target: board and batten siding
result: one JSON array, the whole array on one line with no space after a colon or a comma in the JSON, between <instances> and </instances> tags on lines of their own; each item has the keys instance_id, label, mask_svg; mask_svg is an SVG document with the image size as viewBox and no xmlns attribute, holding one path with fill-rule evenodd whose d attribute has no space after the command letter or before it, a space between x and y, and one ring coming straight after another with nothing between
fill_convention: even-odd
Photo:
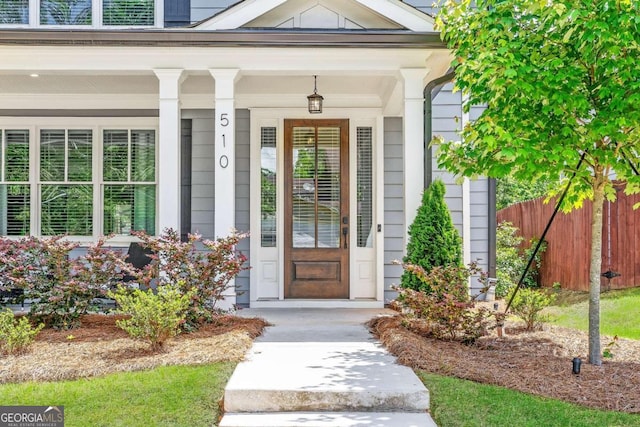
<instances>
[{"instance_id":1,"label":"board and batten siding","mask_svg":"<svg viewBox=\"0 0 640 427\"><path fill-rule=\"evenodd\" d=\"M440 178L445 183L446 189L445 200L451 212L452 220L461 235L468 243L470 252L469 261L477 261L483 271L488 271L489 253L489 219L488 178L478 178L469 182L469 225L465 227L463 210L463 188L455 182L455 177L447 171L438 168L437 161L437 147L433 147L433 179ZM460 119L463 117L461 92L453 92L453 84L449 83L444 86L432 101L433 110L432 129L433 135L440 136L447 140L459 140ZM483 107L473 107L469 113L468 120L474 120L482 113ZM471 285L471 292L475 295L482 285L472 278ZM466 228L469 236L463 235Z\"/></svg>"},{"instance_id":2,"label":"board and batten siding","mask_svg":"<svg viewBox=\"0 0 640 427\"><path fill-rule=\"evenodd\" d=\"M396 298L397 293L391 289L393 285L399 285L402 267L392 262L396 260L401 260L405 252L405 245L404 238L406 227L404 223L405 216L403 209L404 205L403 138L403 123L400 117L386 117L384 121L384 222L383 226L384 240L384 296L385 304Z\"/></svg>"},{"instance_id":3,"label":"board and batten siding","mask_svg":"<svg viewBox=\"0 0 640 427\"><path fill-rule=\"evenodd\" d=\"M182 117L191 120L192 128L191 226L191 232L201 234L203 238L210 239L215 237L214 211L215 201L215 155L214 110L182 110ZM249 231L250 194L249 196L250 116L249 111L244 109L235 111L236 117L235 153L236 159L236 221L235 226L238 231L242 232ZM249 306L249 287L250 271L246 270L240 273L236 279L236 285L238 293L236 301L239 305ZM244 239L239 243L238 248L249 259L250 239Z\"/></svg>"}]
</instances>

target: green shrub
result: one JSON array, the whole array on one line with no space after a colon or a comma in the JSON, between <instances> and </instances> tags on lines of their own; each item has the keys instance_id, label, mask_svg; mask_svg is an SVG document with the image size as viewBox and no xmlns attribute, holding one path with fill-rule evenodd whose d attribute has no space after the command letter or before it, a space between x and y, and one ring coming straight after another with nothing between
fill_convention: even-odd
<instances>
[{"instance_id":1,"label":"green shrub","mask_svg":"<svg viewBox=\"0 0 640 427\"><path fill-rule=\"evenodd\" d=\"M428 293L400 287L398 300L408 311L407 317L418 320L413 324L424 334L438 339L461 341L467 343L471 343L487 333L490 312L483 308L475 308L475 301L470 297L468 289L468 281L470 276L479 272L478 266L474 263L467 268L455 265L437 266L427 273L421 266L411 265L404 265L406 271L414 275L430 289Z\"/></svg>"},{"instance_id":2,"label":"green shrub","mask_svg":"<svg viewBox=\"0 0 640 427\"><path fill-rule=\"evenodd\" d=\"M519 281L533 251L538 241L532 238L528 247L522 248L523 244L524 238L518 235L519 230L511 223L506 221L499 224L496 231L496 244L497 248L496 257L497 282L495 292L497 298L504 298ZM542 255L547 247L543 242L528 272L523 281L523 287L538 287L538 275L542 260Z\"/></svg>"},{"instance_id":3,"label":"green shrub","mask_svg":"<svg viewBox=\"0 0 640 427\"><path fill-rule=\"evenodd\" d=\"M527 288L520 288L516 293L510 308L511 312L526 323L526 329L530 331L538 327L542 321L541 311L552 303L555 299L555 295L550 295L538 290ZM509 296L511 299L512 292ZM515 287L511 292L515 291Z\"/></svg>"},{"instance_id":4,"label":"green shrub","mask_svg":"<svg viewBox=\"0 0 640 427\"><path fill-rule=\"evenodd\" d=\"M423 194L422 203L418 210L415 218L408 231L409 237L407 248L407 254L403 259L403 263L420 266L426 273L435 267L452 265L457 266L462 265L462 241L457 230L453 224L449 210L444 200L445 186L441 180L436 180ZM401 278L401 287L429 292L428 284L420 280L412 273L405 270Z\"/></svg>"},{"instance_id":5,"label":"green shrub","mask_svg":"<svg viewBox=\"0 0 640 427\"><path fill-rule=\"evenodd\" d=\"M33 327L26 316L16 317L10 309L0 312L0 353L13 354L20 354L26 352L34 341L36 336L44 326L43 324Z\"/></svg>"},{"instance_id":6,"label":"green shrub","mask_svg":"<svg viewBox=\"0 0 640 427\"><path fill-rule=\"evenodd\" d=\"M162 350L166 341L180 333L180 326L185 320L186 312L194 291L182 295L177 287L170 285L163 285L158 287L155 293L151 288L145 291L138 289L131 290L120 286L116 292L110 292L109 296L115 300L118 307L117 312L121 314L128 314L130 318L116 321L117 326L124 330L133 338L143 340L150 344L150 348L154 351Z\"/></svg>"}]
</instances>

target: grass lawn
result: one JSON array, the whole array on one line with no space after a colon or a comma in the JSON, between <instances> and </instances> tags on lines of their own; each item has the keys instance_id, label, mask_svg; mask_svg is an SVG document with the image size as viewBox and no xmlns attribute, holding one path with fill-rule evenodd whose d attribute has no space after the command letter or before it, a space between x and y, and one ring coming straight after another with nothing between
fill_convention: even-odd
<instances>
[{"instance_id":1,"label":"grass lawn","mask_svg":"<svg viewBox=\"0 0 640 427\"><path fill-rule=\"evenodd\" d=\"M631 288L631 289L611 291L601 294L600 310L601 314L600 322L601 334L610 336L617 335L622 338L636 339L640 341L640 288ZM577 303L569 304L563 303L567 300L575 301L576 297L567 297L561 294L554 306L545 309L545 313L549 315L550 322L561 326L588 331L588 299ZM586 293L579 294L584 297Z\"/></svg>"},{"instance_id":2,"label":"grass lawn","mask_svg":"<svg viewBox=\"0 0 640 427\"><path fill-rule=\"evenodd\" d=\"M129 426L186 426L191 427L216 425L218 417L218 406L225 386L235 367L235 363L218 363L204 366L169 366L142 372L120 373L98 378L59 382L12 384L0 385L0 401L2 405L43 405L64 406L65 418L65 427Z\"/></svg>"},{"instance_id":3,"label":"grass lawn","mask_svg":"<svg viewBox=\"0 0 640 427\"><path fill-rule=\"evenodd\" d=\"M416 372L431 392L431 414L438 426L473 427L519 427L523 426L540 427L578 427L587 426L602 427L625 426L640 426L640 416L618 412L594 410L559 401L529 395L505 388L480 384L464 380L431 374L423 371Z\"/></svg>"}]
</instances>

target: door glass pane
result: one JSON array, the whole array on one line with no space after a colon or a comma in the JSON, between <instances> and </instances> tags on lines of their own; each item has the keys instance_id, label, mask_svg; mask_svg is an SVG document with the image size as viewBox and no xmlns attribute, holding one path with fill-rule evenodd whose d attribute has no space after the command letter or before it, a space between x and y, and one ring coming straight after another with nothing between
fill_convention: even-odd
<instances>
[{"instance_id":1,"label":"door glass pane","mask_svg":"<svg viewBox=\"0 0 640 427\"><path fill-rule=\"evenodd\" d=\"M292 196L293 212L293 248L338 248L340 243L340 128L318 128L316 133L314 127L300 127L293 130L293 192Z\"/></svg>"},{"instance_id":2,"label":"door glass pane","mask_svg":"<svg viewBox=\"0 0 640 427\"><path fill-rule=\"evenodd\" d=\"M358 127L357 130L357 230L357 247L373 247L373 204L372 181L373 177L372 170L372 127Z\"/></svg>"},{"instance_id":3,"label":"door glass pane","mask_svg":"<svg viewBox=\"0 0 640 427\"><path fill-rule=\"evenodd\" d=\"M294 248L316 248L316 225L315 220L316 212L315 163L315 153L316 149L315 138L315 129L311 127L295 127L293 131L293 192L292 197L293 213L293 234L292 239Z\"/></svg>"},{"instance_id":4,"label":"door glass pane","mask_svg":"<svg viewBox=\"0 0 640 427\"><path fill-rule=\"evenodd\" d=\"M276 166L276 127L263 127L261 130L261 247L276 247L276 187L277 183Z\"/></svg>"},{"instance_id":5,"label":"door glass pane","mask_svg":"<svg viewBox=\"0 0 640 427\"><path fill-rule=\"evenodd\" d=\"M317 217L318 227L318 247L325 247L336 248L340 246L340 128L325 128L319 127L318 133L316 169L317 173L317 189L318 211Z\"/></svg>"}]
</instances>

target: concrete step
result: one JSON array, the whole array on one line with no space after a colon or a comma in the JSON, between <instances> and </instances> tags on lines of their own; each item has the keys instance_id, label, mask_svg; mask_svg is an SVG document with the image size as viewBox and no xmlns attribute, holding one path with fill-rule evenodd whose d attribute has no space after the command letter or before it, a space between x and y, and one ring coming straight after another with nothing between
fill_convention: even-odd
<instances>
[{"instance_id":1,"label":"concrete step","mask_svg":"<svg viewBox=\"0 0 640 427\"><path fill-rule=\"evenodd\" d=\"M350 413L290 412L285 413L239 414L225 414L218 427L437 427L428 413L404 413L370 412Z\"/></svg>"},{"instance_id":2,"label":"concrete step","mask_svg":"<svg viewBox=\"0 0 640 427\"><path fill-rule=\"evenodd\" d=\"M300 412L400 412L427 413L429 406L429 393L411 369L396 363L394 358L377 342L256 342L244 362L238 365L225 389L224 404L225 413Z\"/></svg>"}]
</instances>

